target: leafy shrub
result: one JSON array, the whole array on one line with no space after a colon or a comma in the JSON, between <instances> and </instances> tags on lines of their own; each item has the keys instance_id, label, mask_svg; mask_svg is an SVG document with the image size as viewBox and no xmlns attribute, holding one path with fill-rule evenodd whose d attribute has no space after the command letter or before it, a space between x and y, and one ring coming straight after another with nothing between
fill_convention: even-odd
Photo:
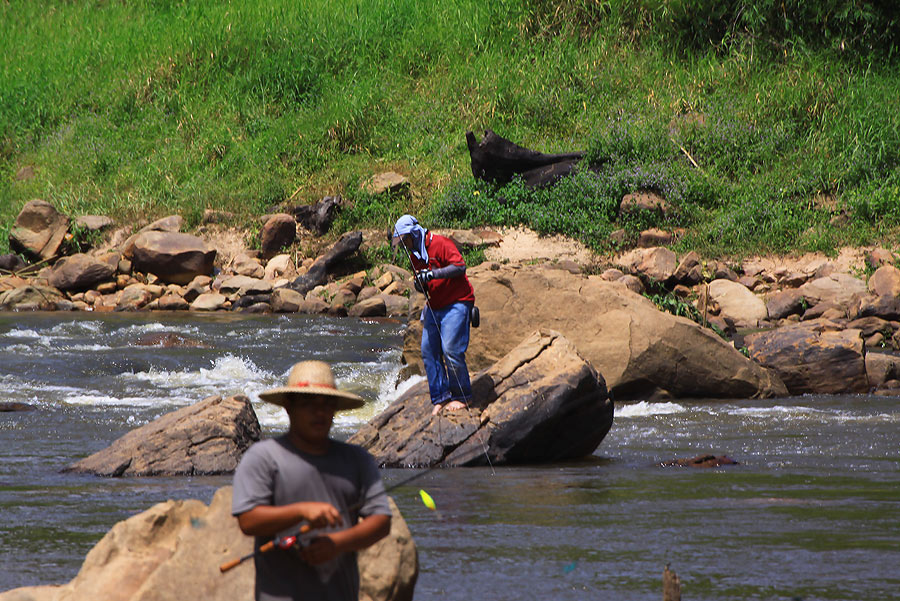
<instances>
[{"instance_id":1,"label":"leafy shrub","mask_svg":"<svg viewBox=\"0 0 900 601\"><path fill-rule=\"evenodd\" d=\"M873 56L895 58L900 47L900 28L895 8L891 3L832 0L828 2L806 2L802 0L672 0L659 3L657 28L676 44L693 49L706 49L711 44L720 48L728 48L737 43L759 40L777 52L792 48L813 49L829 49L852 56L868 57Z\"/></svg>"}]
</instances>

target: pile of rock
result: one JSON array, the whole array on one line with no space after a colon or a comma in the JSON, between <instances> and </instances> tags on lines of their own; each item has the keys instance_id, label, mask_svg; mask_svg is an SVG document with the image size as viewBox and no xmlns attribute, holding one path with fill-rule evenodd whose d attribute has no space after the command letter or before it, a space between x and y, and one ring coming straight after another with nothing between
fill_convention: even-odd
<instances>
[{"instance_id":1,"label":"pile of rock","mask_svg":"<svg viewBox=\"0 0 900 601\"><path fill-rule=\"evenodd\" d=\"M900 349L900 340L891 339L900 327L900 269L894 266L900 259L892 252L880 248L866 251L860 260L859 271L872 270L873 274L866 280L846 272L835 262L816 256L796 261L791 266L779 265L772 259L748 259L740 265L729 265L715 260L705 261L695 252L689 252L678 261L674 252L664 247L634 249L616 259L616 266L601 273L603 279L620 282L636 292L643 292L650 286L660 286L691 302L709 322L727 332L743 328L767 329L822 318L829 319L850 328L859 327L863 330L868 348L890 346Z\"/></svg>"},{"instance_id":2,"label":"pile of rock","mask_svg":"<svg viewBox=\"0 0 900 601\"><path fill-rule=\"evenodd\" d=\"M11 248L35 262L30 266L21 263L16 255L8 255L2 263L10 268L0 273L0 310L169 311L218 311L322 313L332 315L405 317L409 310L410 273L392 265L383 265L364 271L341 275L342 260L357 251L364 239L360 232L346 235L318 259L308 258L299 263L289 254L279 254L278 250L295 242L298 225L293 216L286 214L269 215L263 228L261 250L238 252L225 262L210 242L198 236L180 232L183 221L178 215L156 221L108 248L64 256L70 220L44 201L30 201L21 212L10 235Z\"/></svg>"},{"instance_id":3,"label":"pile of rock","mask_svg":"<svg viewBox=\"0 0 900 601\"><path fill-rule=\"evenodd\" d=\"M896 266L900 258L888 249L878 248L861 251L850 266L815 255L780 264L773 259L751 258L734 267L715 261L704 261L693 251L676 261L675 252L663 247L633 249L618 259L616 268L606 270L600 277L623 284L639 293L650 287L662 287L696 306L703 320L733 337L737 346L745 346L750 359L778 373L792 394L817 393L862 393L872 391L887 395L900 394L900 364L889 352L900 350L900 270Z\"/></svg>"}]
</instances>

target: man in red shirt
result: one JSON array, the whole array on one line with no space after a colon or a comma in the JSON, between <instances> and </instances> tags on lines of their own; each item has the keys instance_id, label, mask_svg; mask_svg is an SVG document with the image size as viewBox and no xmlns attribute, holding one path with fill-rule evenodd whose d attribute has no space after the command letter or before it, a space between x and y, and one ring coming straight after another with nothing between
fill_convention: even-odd
<instances>
[{"instance_id":1,"label":"man in red shirt","mask_svg":"<svg viewBox=\"0 0 900 601\"><path fill-rule=\"evenodd\" d=\"M450 411L467 408L472 397L471 385L465 355L469 341L469 325L475 298L473 288L465 273L465 261L453 242L446 237L434 234L423 228L412 215L404 215L395 224L393 237L398 238L406 249L415 271L416 287L426 293L426 304L421 317L424 326L421 347L433 408L432 414L436 415L444 408Z\"/></svg>"}]
</instances>

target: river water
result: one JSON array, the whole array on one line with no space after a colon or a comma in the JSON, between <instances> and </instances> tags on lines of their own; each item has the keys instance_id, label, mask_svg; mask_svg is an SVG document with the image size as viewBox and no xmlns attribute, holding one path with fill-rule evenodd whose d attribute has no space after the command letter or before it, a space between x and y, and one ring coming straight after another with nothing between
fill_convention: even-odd
<instances>
[{"instance_id":1,"label":"river water","mask_svg":"<svg viewBox=\"0 0 900 601\"><path fill-rule=\"evenodd\" d=\"M612 430L593 456L581 462L523 467L438 469L392 492L416 540L421 562L416 601L525 600L656 600L661 598L661 574L666 563L682 578L684 601L802 599L884 600L900 598L900 401L872 396L809 396L771 400L618 402ZM373 402L336 420L335 436L345 438L392 400L400 364L401 325L308 316L0 314L0 403L22 402L33 410L0 415L0 589L65 582L75 576L85 554L115 523L166 499L196 498L208 503L217 488L230 483L230 477L108 479L58 473L66 466L169 411L214 394L246 393L253 401L266 437L283 430L287 423L282 410L260 403L257 392L281 384L294 361L315 357L333 363L340 383ZM727 454L741 464L712 470L659 467L661 461L707 453ZM411 475L405 470L383 470L387 486ZM437 504L437 513L426 509L417 496L423 487ZM169 349L158 340L176 338L180 345Z\"/></svg>"}]
</instances>

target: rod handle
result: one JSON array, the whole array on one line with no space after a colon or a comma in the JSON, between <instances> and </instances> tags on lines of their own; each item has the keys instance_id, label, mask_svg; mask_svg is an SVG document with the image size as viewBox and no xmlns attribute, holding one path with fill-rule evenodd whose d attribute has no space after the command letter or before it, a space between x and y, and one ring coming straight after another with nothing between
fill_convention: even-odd
<instances>
[{"instance_id":1,"label":"rod handle","mask_svg":"<svg viewBox=\"0 0 900 601\"><path fill-rule=\"evenodd\" d=\"M224 573L236 567L248 559L252 558L255 554L249 554L249 555L223 563L219 568L221 573ZM277 539L274 539L260 546L258 550L259 553L265 553L270 551L275 548ZM311 530L311 526L307 523L302 525L299 530L299 534L305 534Z\"/></svg>"},{"instance_id":2,"label":"rod handle","mask_svg":"<svg viewBox=\"0 0 900 601\"><path fill-rule=\"evenodd\" d=\"M219 568L221 573L227 572L241 564L244 560L244 558L237 558L222 564Z\"/></svg>"}]
</instances>

